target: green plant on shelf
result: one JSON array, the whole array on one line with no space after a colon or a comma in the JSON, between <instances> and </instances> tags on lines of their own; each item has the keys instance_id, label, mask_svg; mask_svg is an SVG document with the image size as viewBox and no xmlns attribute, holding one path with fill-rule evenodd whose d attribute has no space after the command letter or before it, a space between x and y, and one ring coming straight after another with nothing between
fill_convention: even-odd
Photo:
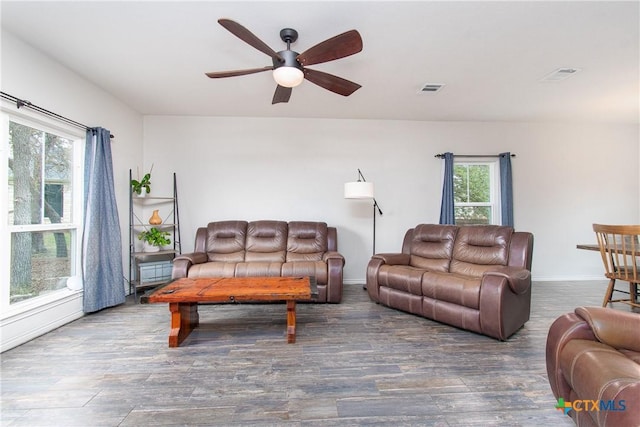
<instances>
[{"instance_id":1,"label":"green plant on shelf","mask_svg":"<svg viewBox=\"0 0 640 427\"><path fill-rule=\"evenodd\" d=\"M138 235L138 239L148 244L153 246L162 247L171 244L170 233L165 231L161 231L154 227L153 227L148 230L140 232Z\"/></svg>"},{"instance_id":2,"label":"green plant on shelf","mask_svg":"<svg viewBox=\"0 0 640 427\"><path fill-rule=\"evenodd\" d=\"M147 194L150 193L150 188L151 182L150 184L151 173L153 168L153 164L150 170L147 174L145 174L141 180L133 179L131 181L132 191L138 195L141 195L143 188ZM139 169L137 175L139 179Z\"/></svg>"}]
</instances>

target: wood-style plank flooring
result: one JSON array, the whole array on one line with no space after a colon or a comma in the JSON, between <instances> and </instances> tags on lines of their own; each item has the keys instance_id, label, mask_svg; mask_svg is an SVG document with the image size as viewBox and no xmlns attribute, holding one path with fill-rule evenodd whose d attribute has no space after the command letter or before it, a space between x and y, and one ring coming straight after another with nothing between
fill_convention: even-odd
<instances>
[{"instance_id":1,"label":"wood-style plank flooring","mask_svg":"<svg viewBox=\"0 0 640 427\"><path fill-rule=\"evenodd\" d=\"M570 426L574 424L558 410L547 381L544 352L547 331L554 318L581 305L601 305L606 282L534 282L531 320L505 343L372 303L360 285L346 285L342 304L298 304L296 344L285 343L286 308L284 304L238 305L209 305L199 307L200 325L180 348L168 348L169 312L167 304L141 305L129 301L124 305L89 315L1 355L1 426L361 426ZM622 304L615 309L630 310Z\"/></svg>"}]
</instances>

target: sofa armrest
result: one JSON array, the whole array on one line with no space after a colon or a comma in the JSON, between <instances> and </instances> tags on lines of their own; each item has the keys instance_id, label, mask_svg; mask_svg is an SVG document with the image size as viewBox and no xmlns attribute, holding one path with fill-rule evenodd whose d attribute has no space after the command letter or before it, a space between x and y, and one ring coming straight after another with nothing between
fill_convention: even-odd
<instances>
[{"instance_id":1,"label":"sofa armrest","mask_svg":"<svg viewBox=\"0 0 640 427\"><path fill-rule=\"evenodd\" d=\"M640 351L640 314L628 312L624 312L608 308L598 307L579 307L575 309L575 313L587 322L597 340L616 349L626 349L636 351Z\"/></svg>"},{"instance_id":2,"label":"sofa armrest","mask_svg":"<svg viewBox=\"0 0 640 427\"><path fill-rule=\"evenodd\" d=\"M371 299L376 302L379 302L379 291L380 285L378 281L378 275L380 268L384 265L409 265L410 255L402 253L379 253L372 256L367 266L366 277L366 288Z\"/></svg>"},{"instance_id":3,"label":"sofa armrest","mask_svg":"<svg viewBox=\"0 0 640 427\"><path fill-rule=\"evenodd\" d=\"M326 303L340 303L342 299L343 289L343 269L345 262L343 255L335 251L328 251L323 256L323 260L327 265L327 274L328 272L326 291Z\"/></svg>"},{"instance_id":4,"label":"sofa armrest","mask_svg":"<svg viewBox=\"0 0 640 427\"><path fill-rule=\"evenodd\" d=\"M193 252L195 253L180 254L175 257L173 261L172 275L172 279L176 279L181 278L188 277L188 271L191 266L195 264L199 264L204 263L208 261L208 257L206 253L200 252Z\"/></svg>"},{"instance_id":5,"label":"sofa armrest","mask_svg":"<svg viewBox=\"0 0 640 427\"><path fill-rule=\"evenodd\" d=\"M174 261L181 260L187 260L193 264L199 264L207 262L208 258L208 254L201 252L192 252L194 253L181 254L177 255L174 259Z\"/></svg>"},{"instance_id":6,"label":"sofa armrest","mask_svg":"<svg viewBox=\"0 0 640 427\"><path fill-rule=\"evenodd\" d=\"M323 254L323 256L322 260L325 262L329 262L329 260L336 260L340 261L342 266L344 266L345 262L344 257L343 255L336 251L328 251Z\"/></svg>"},{"instance_id":7,"label":"sofa armrest","mask_svg":"<svg viewBox=\"0 0 640 427\"><path fill-rule=\"evenodd\" d=\"M403 253L381 253L372 255L372 259L378 259L383 261L383 264L392 265L409 265L410 259L410 255Z\"/></svg>"},{"instance_id":8,"label":"sofa armrest","mask_svg":"<svg viewBox=\"0 0 640 427\"><path fill-rule=\"evenodd\" d=\"M560 366L560 356L566 344L573 340L595 340L592 330L585 321L574 313L566 313L557 318L550 327L547 335L545 356L547 373L550 386L555 397L569 397L571 392L571 387L565 378Z\"/></svg>"},{"instance_id":9,"label":"sofa armrest","mask_svg":"<svg viewBox=\"0 0 640 427\"><path fill-rule=\"evenodd\" d=\"M485 272L484 276L488 275L502 277L506 279L509 286L513 292L519 295L528 291L531 285L531 271L522 268L502 266Z\"/></svg>"},{"instance_id":10,"label":"sofa armrest","mask_svg":"<svg viewBox=\"0 0 640 427\"><path fill-rule=\"evenodd\" d=\"M546 364L550 385L555 397L574 400L596 399L609 402L613 401L635 403L640 393L640 376L638 376L638 363L632 347L637 347L640 340L640 315L636 313L624 312L609 308L597 307L578 307L571 313L564 314L555 320L549 330L546 346ZM638 425L637 411L618 411L572 411L568 414L577 425L622 426ZM596 371L597 367L603 368Z\"/></svg>"}]
</instances>

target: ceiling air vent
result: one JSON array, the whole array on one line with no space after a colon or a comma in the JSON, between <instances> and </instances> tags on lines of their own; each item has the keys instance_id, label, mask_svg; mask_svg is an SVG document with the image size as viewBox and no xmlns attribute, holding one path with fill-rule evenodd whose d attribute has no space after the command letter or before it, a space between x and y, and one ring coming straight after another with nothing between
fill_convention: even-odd
<instances>
[{"instance_id":1,"label":"ceiling air vent","mask_svg":"<svg viewBox=\"0 0 640 427\"><path fill-rule=\"evenodd\" d=\"M581 71L581 69L575 68L559 68L541 79L542 82L555 82L564 80L572 76Z\"/></svg>"},{"instance_id":2,"label":"ceiling air vent","mask_svg":"<svg viewBox=\"0 0 640 427\"><path fill-rule=\"evenodd\" d=\"M419 93L435 93L440 91L445 85L446 84L434 83L428 83L423 86L418 92Z\"/></svg>"}]
</instances>

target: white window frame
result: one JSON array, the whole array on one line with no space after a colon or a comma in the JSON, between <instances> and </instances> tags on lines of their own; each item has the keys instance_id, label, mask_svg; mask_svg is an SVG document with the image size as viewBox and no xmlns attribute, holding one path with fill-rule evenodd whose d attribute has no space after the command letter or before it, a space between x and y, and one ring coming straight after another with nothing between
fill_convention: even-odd
<instances>
[{"instance_id":1,"label":"white window frame","mask_svg":"<svg viewBox=\"0 0 640 427\"><path fill-rule=\"evenodd\" d=\"M491 211L491 224L496 225L502 224L501 211L500 175L499 160L488 159L470 160L466 159L462 160L454 160L454 167L457 165L471 165L475 166L480 165L485 165L489 166L490 192L490 201L487 203L454 203L454 213L455 211L455 207L462 207L469 206L473 207L480 206L489 206Z\"/></svg>"},{"instance_id":2,"label":"white window frame","mask_svg":"<svg viewBox=\"0 0 640 427\"><path fill-rule=\"evenodd\" d=\"M0 197L1 205L5 207L0 211L0 278L0 319L4 319L34 310L67 298L82 291L81 249L83 222L83 172L85 137L84 133L81 129L63 124L47 117L37 116L28 111L2 106L0 110L0 117L3 135L0 147L0 174L3 178L4 184L0 185ZM10 121L58 135L73 141L72 190L72 221L68 223L52 224L9 225L7 205L9 207L8 176L8 159L9 153L8 138ZM11 234L16 232L49 231L70 231L73 240L70 250L72 276L69 280L66 288L55 291L12 304L10 304L10 290Z\"/></svg>"}]
</instances>

